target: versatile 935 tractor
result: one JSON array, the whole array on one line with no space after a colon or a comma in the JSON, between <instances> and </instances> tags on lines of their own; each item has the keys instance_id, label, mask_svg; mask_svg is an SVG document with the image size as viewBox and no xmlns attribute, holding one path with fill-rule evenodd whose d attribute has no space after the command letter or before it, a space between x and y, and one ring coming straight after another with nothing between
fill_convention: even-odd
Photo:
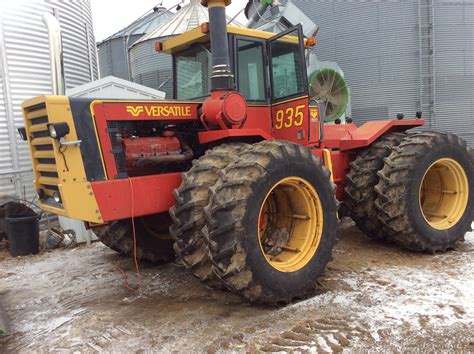
<instances>
[{"instance_id":1,"label":"versatile 935 tractor","mask_svg":"<svg viewBox=\"0 0 474 354\"><path fill-rule=\"evenodd\" d=\"M151 101L99 100L58 96L42 96L23 102L26 133L31 152L36 186L42 210L85 221L93 228L103 243L118 252L129 255L133 252L133 228L136 232L138 258L154 261L170 261L176 254L188 269L209 286L223 286L253 302L284 303L310 294L329 260L335 243L339 203L344 202L349 214L369 237L390 239L411 250L432 252L448 250L464 237L473 220L474 166L464 142L452 134L424 130L409 134L405 130L423 125L422 119L373 121L358 127L354 124L324 125L321 118L324 104L309 100L304 50L315 43L314 38L304 39L300 25L278 34L225 25L225 7L231 0L202 0L209 9L210 22L156 46L159 50L173 55L175 101Z\"/></svg>"}]
</instances>

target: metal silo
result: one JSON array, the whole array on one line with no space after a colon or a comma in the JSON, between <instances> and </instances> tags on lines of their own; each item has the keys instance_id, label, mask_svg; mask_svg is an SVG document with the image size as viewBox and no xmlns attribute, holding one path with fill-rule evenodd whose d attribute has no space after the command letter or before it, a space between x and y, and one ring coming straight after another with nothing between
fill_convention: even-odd
<instances>
[{"instance_id":1,"label":"metal silo","mask_svg":"<svg viewBox=\"0 0 474 354\"><path fill-rule=\"evenodd\" d=\"M155 42L162 41L190 30L209 20L207 9L201 5L200 0L190 0L190 2L183 7L171 18L165 23L151 32L145 35L134 43L129 49L130 71L132 80L137 83L160 90L165 91L167 98L173 97L172 86L172 61L170 55L155 52ZM237 25L234 21L232 24Z\"/></svg>"},{"instance_id":2,"label":"metal silo","mask_svg":"<svg viewBox=\"0 0 474 354\"><path fill-rule=\"evenodd\" d=\"M70 88L97 79L97 65L90 7L89 1L75 1L31 0L33 1L13 3L0 2L0 169L0 195L14 195L31 199L35 194L33 190L30 158L27 145L19 139L17 128L23 125L23 121L20 105L22 101L33 96L51 93L51 77L49 52L47 34L42 18L44 12L54 13L59 19L62 28L66 83L66 87Z\"/></svg>"},{"instance_id":3,"label":"metal silo","mask_svg":"<svg viewBox=\"0 0 474 354\"><path fill-rule=\"evenodd\" d=\"M98 51L100 76L105 77L110 75L128 80L130 79L129 74L128 54L127 50L134 42L145 34L155 29L172 17L174 14L163 7L156 6L151 12L144 15L128 26L104 40L97 45Z\"/></svg>"}]
</instances>

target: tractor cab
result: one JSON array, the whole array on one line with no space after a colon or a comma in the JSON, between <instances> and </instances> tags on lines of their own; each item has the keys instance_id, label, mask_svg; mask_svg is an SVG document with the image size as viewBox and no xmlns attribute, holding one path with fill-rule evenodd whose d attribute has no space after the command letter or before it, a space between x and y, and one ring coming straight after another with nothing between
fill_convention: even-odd
<instances>
[{"instance_id":1,"label":"tractor cab","mask_svg":"<svg viewBox=\"0 0 474 354\"><path fill-rule=\"evenodd\" d=\"M249 104L261 104L270 103L294 96L307 94L306 84L306 67L304 61L304 49L305 42L299 25L279 34L243 28L228 26L231 66L234 77L234 84L237 91L241 93ZM163 51L173 54L173 67L175 80L174 89L174 98L179 100L202 99L210 95L211 53L209 37L203 30L203 26L163 43ZM186 40L189 36L193 36L183 45L177 45L181 41Z\"/></svg>"},{"instance_id":2,"label":"tractor cab","mask_svg":"<svg viewBox=\"0 0 474 354\"><path fill-rule=\"evenodd\" d=\"M304 49L315 44L313 38L305 39L300 24L279 34L227 25L231 69L234 88L245 99L247 106L247 118L242 128L260 128L278 138L308 144L319 142L319 110L315 102L309 103L306 67ZM157 43L157 49L173 55L174 87L174 98L178 100L202 101L211 94L212 53L210 47L210 38L207 23L200 27L162 43Z\"/></svg>"}]
</instances>

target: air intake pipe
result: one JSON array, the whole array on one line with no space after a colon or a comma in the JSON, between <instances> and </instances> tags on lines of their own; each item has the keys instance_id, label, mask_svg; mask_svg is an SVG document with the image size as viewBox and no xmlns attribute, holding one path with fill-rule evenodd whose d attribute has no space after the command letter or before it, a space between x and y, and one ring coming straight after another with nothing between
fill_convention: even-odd
<instances>
[{"instance_id":1,"label":"air intake pipe","mask_svg":"<svg viewBox=\"0 0 474 354\"><path fill-rule=\"evenodd\" d=\"M221 129L238 128L242 127L247 115L247 107L246 102L242 95L235 91L230 64L228 38L225 7L231 3L231 0L200 0L203 6L208 7L209 15L209 25L212 59L212 72L210 77L211 83L211 96L204 101L202 109L201 121L207 129Z\"/></svg>"},{"instance_id":2,"label":"air intake pipe","mask_svg":"<svg viewBox=\"0 0 474 354\"><path fill-rule=\"evenodd\" d=\"M43 21L46 27L48 33L48 37L50 57L50 62L52 82L52 93L55 95L65 95L65 78L64 71L63 52L60 26L59 22L55 16L48 12L43 13Z\"/></svg>"}]
</instances>

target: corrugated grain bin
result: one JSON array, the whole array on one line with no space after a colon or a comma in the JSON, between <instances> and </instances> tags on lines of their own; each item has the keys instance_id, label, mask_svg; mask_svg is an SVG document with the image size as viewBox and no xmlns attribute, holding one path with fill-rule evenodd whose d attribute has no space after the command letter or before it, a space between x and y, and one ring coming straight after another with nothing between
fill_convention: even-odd
<instances>
[{"instance_id":1,"label":"corrugated grain bin","mask_svg":"<svg viewBox=\"0 0 474 354\"><path fill-rule=\"evenodd\" d=\"M33 0L16 2L0 1L0 165L0 195L14 195L31 200L35 195L32 182L31 164L27 145L19 138L16 128L24 125L20 105L23 100L39 95L51 93L51 76L47 34L42 18L44 12L54 12L59 19L63 34L63 39L66 85L69 88L97 79L97 65L90 7L89 1L72 1Z\"/></svg>"},{"instance_id":2,"label":"corrugated grain bin","mask_svg":"<svg viewBox=\"0 0 474 354\"><path fill-rule=\"evenodd\" d=\"M151 12L144 15L131 24L104 40L98 43L99 71L101 77L111 76L118 77L123 79L130 80L129 72L128 49L134 42L144 35L152 31L170 19L174 14L163 7L156 6Z\"/></svg>"}]
</instances>

